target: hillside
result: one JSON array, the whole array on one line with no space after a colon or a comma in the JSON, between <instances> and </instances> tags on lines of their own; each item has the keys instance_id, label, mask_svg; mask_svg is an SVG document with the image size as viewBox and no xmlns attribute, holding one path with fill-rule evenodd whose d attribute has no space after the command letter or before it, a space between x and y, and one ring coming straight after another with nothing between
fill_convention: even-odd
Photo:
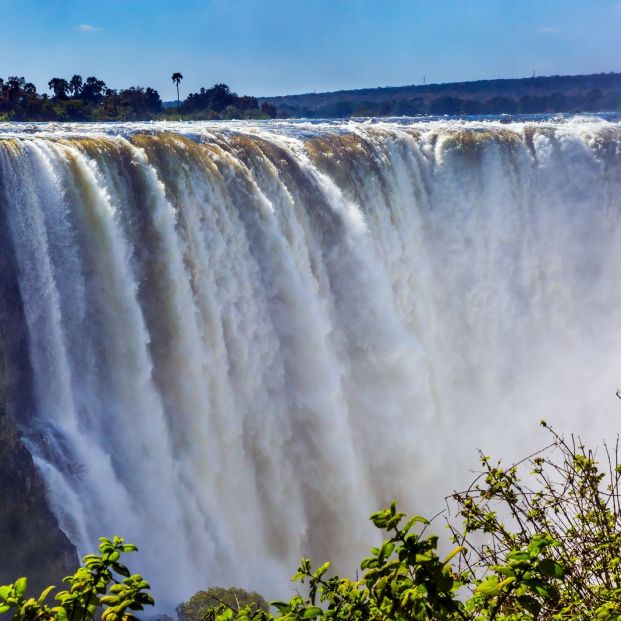
<instances>
[{"instance_id":1,"label":"hillside","mask_svg":"<svg viewBox=\"0 0 621 621\"><path fill-rule=\"evenodd\" d=\"M532 78L481 80L477 81L394 87L384 87L259 98L260 103L267 102L277 107L279 117L329 117L437 114L479 114L614 111L621 109L621 73L602 73L589 75L536 77Z\"/></svg>"}]
</instances>

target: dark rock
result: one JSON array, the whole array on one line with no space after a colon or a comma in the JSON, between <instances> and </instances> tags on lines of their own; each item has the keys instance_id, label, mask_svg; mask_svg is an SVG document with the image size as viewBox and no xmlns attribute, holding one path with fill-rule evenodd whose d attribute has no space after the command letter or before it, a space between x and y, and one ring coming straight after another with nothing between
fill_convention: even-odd
<instances>
[{"instance_id":1,"label":"dark rock","mask_svg":"<svg viewBox=\"0 0 621 621\"><path fill-rule=\"evenodd\" d=\"M11 582L24 575L29 579L29 594L35 594L50 584L58 584L63 577L77 568L78 562L76 549L61 530L55 517L47 505L44 485L29 453L21 443L14 423L6 413L0 413L0 584Z\"/></svg>"}]
</instances>

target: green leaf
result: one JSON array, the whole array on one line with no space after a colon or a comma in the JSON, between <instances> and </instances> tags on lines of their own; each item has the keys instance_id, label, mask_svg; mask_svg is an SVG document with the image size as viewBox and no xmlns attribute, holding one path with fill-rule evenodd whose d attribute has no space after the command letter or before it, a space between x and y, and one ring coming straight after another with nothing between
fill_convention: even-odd
<instances>
[{"instance_id":1,"label":"green leaf","mask_svg":"<svg viewBox=\"0 0 621 621\"><path fill-rule=\"evenodd\" d=\"M316 606L309 606L304 612L302 616L303 619L308 619L323 615L323 610L320 608Z\"/></svg>"},{"instance_id":2,"label":"green leaf","mask_svg":"<svg viewBox=\"0 0 621 621\"><path fill-rule=\"evenodd\" d=\"M505 587L511 584L516 581L517 578L514 576L510 576L498 583L498 588L502 590Z\"/></svg>"},{"instance_id":3,"label":"green leaf","mask_svg":"<svg viewBox=\"0 0 621 621\"><path fill-rule=\"evenodd\" d=\"M2 614L8 612L11 608L11 606L4 604L5 605L0 605L0 614Z\"/></svg>"},{"instance_id":4,"label":"green leaf","mask_svg":"<svg viewBox=\"0 0 621 621\"><path fill-rule=\"evenodd\" d=\"M234 612L229 608L227 608L224 610L216 616L216 621L229 621L233 618Z\"/></svg>"},{"instance_id":5,"label":"green leaf","mask_svg":"<svg viewBox=\"0 0 621 621\"><path fill-rule=\"evenodd\" d=\"M489 579L477 586L476 591L482 594L490 596L497 596L500 592L500 587L498 583L495 579Z\"/></svg>"},{"instance_id":6,"label":"green leaf","mask_svg":"<svg viewBox=\"0 0 621 621\"><path fill-rule=\"evenodd\" d=\"M64 607L60 606L52 608L52 613L53 611L56 615L57 621L68 621L67 612Z\"/></svg>"},{"instance_id":7,"label":"green leaf","mask_svg":"<svg viewBox=\"0 0 621 621\"><path fill-rule=\"evenodd\" d=\"M533 581L528 583L528 587L533 591L537 593L541 596L547 599L553 599L555 595L555 592L553 588L547 584L537 581Z\"/></svg>"},{"instance_id":8,"label":"green leaf","mask_svg":"<svg viewBox=\"0 0 621 621\"><path fill-rule=\"evenodd\" d=\"M141 592L143 593L138 593L136 597L136 600L143 604L152 605L156 604L155 603L153 597L148 593L147 593Z\"/></svg>"},{"instance_id":9,"label":"green leaf","mask_svg":"<svg viewBox=\"0 0 621 621\"><path fill-rule=\"evenodd\" d=\"M128 568L120 563L114 561L111 565L113 570L117 573L125 577L130 577L130 572Z\"/></svg>"},{"instance_id":10,"label":"green leaf","mask_svg":"<svg viewBox=\"0 0 621 621\"><path fill-rule=\"evenodd\" d=\"M281 613L285 613L289 611L290 609L290 605L288 602L278 601L273 601L269 603Z\"/></svg>"},{"instance_id":11,"label":"green leaf","mask_svg":"<svg viewBox=\"0 0 621 621\"><path fill-rule=\"evenodd\" d=\"M329 568L331 564L330 562L326 562L317 569L313 575L316 578L320 578Z\"/></svg>"},{"instance_id":12,"label":"green leaf","mask_svg":"<svg viewBox=\"0 0 621 621\"><path fill-rule=\"evenodd\" d=\"M565 569L559 564L549 559L543 559L538 563L537 567L541 573L548 577L562 579L565 575Z\"/></svg>"},{"instance_id":13,"label":"green leaf","mask_svg":"<svg viewBox=\"0 0 621 621\"><path fill-rule=\"evenodd\" d=\"M49 586L43 591L37 601L38 604L42 604L51 592L52 591L57 587L54 586Z\"/></svg>"},{"instance_id":14,"label":"green leaf","mask_svg":"<svg viewBox=\"0 0 621 621\"><path fill-rule=\"evenodd\" d=\"M118 596L114 595L108 595L101 597L100 602L101 604L109 606L116 605L119 601L119 600Z\"/></svg>"},{"instance_id":15,"label":"green leaf","mask_svg":"<svg viewBox=\"0 0 621 621\"><path fill-rule=\"evenodd\" d=\"M18 597L23 597L26 591L27 587L27 578L25 577L20 577L15 583L15 590Z\"/></svg>"}]
</instances>

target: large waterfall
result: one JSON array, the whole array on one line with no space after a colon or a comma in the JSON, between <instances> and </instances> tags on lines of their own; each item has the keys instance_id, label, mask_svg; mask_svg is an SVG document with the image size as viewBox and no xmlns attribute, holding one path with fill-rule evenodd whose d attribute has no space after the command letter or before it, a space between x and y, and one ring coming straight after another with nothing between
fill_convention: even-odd
<instances>
[{"instance_id":1,"label":"large waterfall","mask_svg":"<svg viewBox=\"0 0 621 621\"><path fill-rule=\"evenodd\" d=\"M25 333L23 402L28 404L17 422L46 484L49 504L80 553L91 551L99 535L121 534L142 548L129 564L149 578L161 603L169 607L208 585L240 585L281 596L301 554L337 561L337 568L353 573L355 562L374 540L366 516L395 497L409 511L431 515L444 507L443 497L468 478L478 448L509 458L549 441L537 424L544 417L565 432L578 432L597 440L619 429L621 402L613 395L621 383L621 124L591 117L506 124L495 122L190 123L186 124L0 126L0 213L6 257L19 291L17 325L0 325L1 334Z\"/></svg>"}]
</instances>

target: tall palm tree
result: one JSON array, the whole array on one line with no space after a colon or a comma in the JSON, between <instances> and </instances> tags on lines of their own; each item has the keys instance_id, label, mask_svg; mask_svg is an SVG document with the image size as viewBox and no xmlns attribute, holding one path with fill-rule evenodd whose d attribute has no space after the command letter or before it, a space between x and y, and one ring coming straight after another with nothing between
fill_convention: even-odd
<instances>
[{"instance_id":1,"label":"tall palm tree","mask_svg":"<svg viewBox=\"0 0 621 621\"><path fill-rule=\"evenodd\" d=\"M176 84L177 92L178 114L180 110L180 108L179 85L181 80L183 79L183 75L179 72L175 72L172 76L172 81Z\"/></svg>"}]
</instances>

